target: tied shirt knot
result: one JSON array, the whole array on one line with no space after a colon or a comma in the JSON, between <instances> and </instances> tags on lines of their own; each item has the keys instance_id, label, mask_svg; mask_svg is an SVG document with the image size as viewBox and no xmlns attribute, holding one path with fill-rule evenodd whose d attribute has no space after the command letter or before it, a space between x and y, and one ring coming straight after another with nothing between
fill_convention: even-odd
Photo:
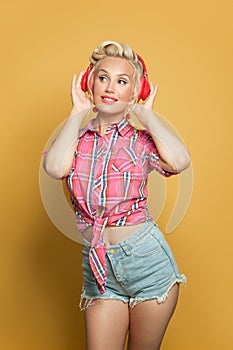
<instances>
[{"instance_id":1,"label":"tied shirt knot","mask_svg":"<svg viewBox=\"0 0 233 350\"><path fill-rule=\"evenodd\" d=\"M106 287L106 282L108 271L107 273L106 258L106 252L107 248L103 238L102 234L106 225L108 221L108 217L103 218L101 215L102 212L101 208L98 208L97 215L94 221L92 238L90 251L89 252L89 261L95 278L97 283L98 288L101 294L105 293Z\"/></svg>"}]
</instances>

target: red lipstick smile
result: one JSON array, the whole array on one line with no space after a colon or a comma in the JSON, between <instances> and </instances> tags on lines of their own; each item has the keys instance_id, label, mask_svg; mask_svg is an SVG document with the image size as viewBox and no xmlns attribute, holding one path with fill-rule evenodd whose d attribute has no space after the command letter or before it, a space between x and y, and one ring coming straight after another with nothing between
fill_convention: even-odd
<instances>
[{"instance_id":1,"label":"red lipstick smile","mask_svg":"<svg viewBox=\"0 0 233 350\"><path fill-rule=\"evenodd\" d=\"M118 101L116 98L106 95L102 95L104 96L101 96L101 98L103 102L104 103L108 104L112 104Z\"/></svg>"}]
</instances>

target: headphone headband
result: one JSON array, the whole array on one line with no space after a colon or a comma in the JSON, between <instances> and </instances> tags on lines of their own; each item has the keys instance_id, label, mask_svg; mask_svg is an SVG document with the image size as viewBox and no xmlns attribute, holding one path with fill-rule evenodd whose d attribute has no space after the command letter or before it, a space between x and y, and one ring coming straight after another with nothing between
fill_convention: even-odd
<instances>
[{"instance_id":1,"label":"headphone headband","mask_svg":"<svg viewBox=\"0 0 233 350\"><path fill-rule=\"evenodd\" d=\"M146 66L144 61L140 55L136 53L136 55L138 59L141 63L143 67L143 74L144 76L148 76Z\"/></svg>"}]
</instances>

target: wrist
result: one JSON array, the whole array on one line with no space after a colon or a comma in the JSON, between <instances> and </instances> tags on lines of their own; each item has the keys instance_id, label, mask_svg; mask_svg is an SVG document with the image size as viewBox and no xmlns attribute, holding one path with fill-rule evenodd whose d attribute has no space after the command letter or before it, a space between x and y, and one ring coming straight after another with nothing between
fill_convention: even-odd
<instances>
[{"instance_id":1,"label":"wrist","mask_svg":"<svg viewBox=\"0 0 233 350\"><path fill-rule=\"evenodd\" d=\"M71 110L70 115L70 117L78 117L82 119L83 118L88 114L90 109L81 109L74 105Z\"/></svg>"},{"instance_id":2,"label":"wrist","mask_svg":"<svg viewBox=\"0 0 233 350\"><path fill-rule=\"evenodd\" d=\"M147 108L142 105L136 105L133 111L136 116L139 120L144 126L147 130L152 122L153 124L154 117L155 119L155 115L154 113L151 109Z\"/></svg>"}]
</instances>

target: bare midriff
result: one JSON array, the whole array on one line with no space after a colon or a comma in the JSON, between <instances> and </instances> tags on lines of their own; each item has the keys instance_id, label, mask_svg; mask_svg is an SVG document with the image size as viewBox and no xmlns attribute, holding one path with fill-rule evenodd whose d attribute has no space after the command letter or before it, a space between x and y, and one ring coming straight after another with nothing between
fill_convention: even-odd
<instances>
[{"instance_id":1,"label":"bare midriff","mask_svg":"<svg viewBox=\"0 0 233 350\"><path fill-rule=\"evenodd\" d=\"M107 247L110 246L114 245L125 239L131 235L137 230L144 225L144 222L139 224L134 225L116 226L106 226L103 233L103 237ZM85 239L90 242L91 240L93 227L88 227L82 234L84 238Z\"/></svg>"}]
</instances>

